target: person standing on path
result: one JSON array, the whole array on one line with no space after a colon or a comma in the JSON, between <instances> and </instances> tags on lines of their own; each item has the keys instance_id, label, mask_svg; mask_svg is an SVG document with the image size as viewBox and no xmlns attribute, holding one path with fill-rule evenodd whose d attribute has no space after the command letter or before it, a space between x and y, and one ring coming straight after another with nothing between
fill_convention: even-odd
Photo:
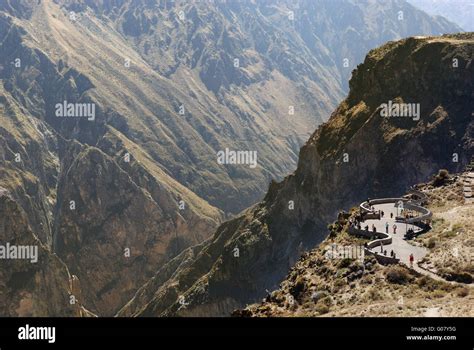
<instances>
[{"instance_id":1,"label":"person standing on path","mask_svg":"<svg viewBox=\"0 0 474 350\"><path fill-rule=\"evenodd\" d=\"M389 231L389 224L387 221L385 225L386 232L388 235Z\"/></svg>"},{"instance_id":2,"label":"person standing on path","mask_svg":"<svg viewBox=\"0 0 474 350\"><path fill-rule=\"evenodd\" d=\"M397 226L396 224L393 224L393 234L396 234Z\"/></svg>"},{"instance_id":3,"label":"person standing on path","mask_svg":"<svg viewBox=\"0 0 474 350\"><path fill-rule=\"evenodd\" d=\"M410 254L409 259L411 269L412 268L413 268L414 257L413 254Z\"/></svg>"}]
</instances>

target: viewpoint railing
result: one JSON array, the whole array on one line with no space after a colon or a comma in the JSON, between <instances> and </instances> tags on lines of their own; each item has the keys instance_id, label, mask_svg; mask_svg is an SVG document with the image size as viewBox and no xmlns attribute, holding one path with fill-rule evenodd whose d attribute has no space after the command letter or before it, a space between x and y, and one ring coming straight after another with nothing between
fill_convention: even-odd
<instances>
[{"instance_id":1,"label":"viewpoint railing","mask_svg":"<svg viewBox=\"0 0 474 350\"><path fill-rule=\"evenodd\" d=\"M411 218L407 218L401 217L399 220L408 224L415 224L415 223L424 221L429 220L432 218L432 212L426 208L418 205L413 204L410 202L406 202L404 205L404 209L413 210L421 213L421 215L415 216Z\"/></svg>"},{"instance_id":2,"label":"viewpoint railing","mask_svg":"<svg viewBox=\"0 0 474 350\"><path fill-rule=\"evenodd\" d=\"M427 203L428 199L427 195L425 193L418 190L412 189L411 188L408 192L408 193L418 197L419 198L415 200L411 199L410 202L416 205L420 205L420 206Z\"/></svg>"},{"instance_id":3,"label":"viewpoint railing","mask_svg":"<svg viewBox=\"0 0 474 350\"><path fill-rule=\"evenodd\" d=\"M413 210L422 214L411 218L397 217L397 220L409 224L413 224L427 220L429 220L432 218L432 214L430 210L420 205L427 202L427 196L423 192L416 190L410 190L409 193L418 197L418 199L398 198L384 198L374 199L370 200L370 206L368 201L365 201L360 204L360 209L362 214L368 219L375 218L379 218L377 212L371 209L372 205L392 203L397 203L401 201L404 209Z\"/></svg>"},{"instance_id":4,"label":"viewpoint railing","mask_svg":"<svg viewBox=\"0 0 474 350\"><path fill-rule=\"evenodd\" d=\"M430 210L421 205L427 203L427 197L425 193L414 189L412 189L407 193L418 198L380 198L362 202L360 205L360 209L361 213L365 219L380 219L380 211L371 210L372 205L403 202L403 209L415 211L421 214L410 218L400 217L396 217L396 220L408 224L422 223L424 221L432 218L432 214ZM359 229L353 225L350 225L349 230L349 234L362 236L370 239L373 238L377 238L365 244L365 253L369 255L374 255L380 263L398 263L400 259L373 251L373 248L383 245L388 245L392 243L392 239L390 235L385 233ZM423 230L421 229L416 231L419 232Z\"/></svg>"},{"instance_id":5,"label":"viewpoint railing","mask_svg":"<svg viewBox=\"0 0 474 350\"><path fill-rule=\"evenodd\" d=\"M382 204L391 203L395 203L400 201L405 202L409 200L405 198L380 198L378 199L371 199L370 202L370 207L368 202L366 201L362 202L360 205L361 212L366 213L372 213L374 212L371 208L372 205Z\"/></svg>"},{"instance_id":6,"label":"viewpoint railing","mask_svg":"<svg viewBox=\"0 0 474 350\"><path fill-rule=\"evenodd\" d=\"M372 250L373 248L378 247L382 245L388 245L392 243L392 237L385 233L380 232L376 232L363 229L359 229L351 224L349 227L349 234L366 237L371 239L376 237L376 239L369 242L364 246L364 250L365 254L370 255L374 255L377 260L378 261L383 264L394 264L399 262L400 260L399 258L388 256Z\"/></svg>"}]
</instances>

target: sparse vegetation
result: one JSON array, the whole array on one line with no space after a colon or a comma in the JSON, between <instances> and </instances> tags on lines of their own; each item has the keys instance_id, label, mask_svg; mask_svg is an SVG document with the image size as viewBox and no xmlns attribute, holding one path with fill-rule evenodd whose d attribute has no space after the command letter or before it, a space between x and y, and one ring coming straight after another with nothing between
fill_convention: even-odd
<instances>
[{"instance_id":1,"label":"sparse vegetation","mask_svg":"<svg viewBox=\"0 0 474 350\"><path fill-rule=\"evenodd\" d=\"M471 312L474 304L469 288L415 273L402 266L396 265L385 266L378 264L374 256L365 256L363 263L357 260L345 258L329 260L323 257L324 249L316 249L303 256L279 291L283 295L296 292L301 289L299 276L305 276L306 287L300 298L304 301L293 311L279 309L278 314L284 315L295 312L309 316L321 315L330 316L405 315L418 316L437 308L442 315L460 315ZM417 241L430 248L430 253L419 262L438 274L453 281L468 283L474 272L474 267L467 257L474 244L470 211L458 199L458 191L463 189L455 182L450 183L443 187L433 187L427 183L423 189L430 197L430 208L434 210L432 230L418 237ZM339 220L334 225L334 235L330 236L324 246L334 243L348 245L360 244L360 239L347 234L346 229L338 230L341 219L347 220L352 218L339 216ZM353 219L358 210L350 210ZM276 310L270 307L271 312L272 316ZM434 192L438 199L432 200ZM268 310L268 302L263 310Z\"/></svg>"},{"instance_id":2,"label":"sparse vegetation","mask_svg":"<svg viewBox=\"0 0 474 350\"><path fill-rule=\"evenodd\" d=\"M442 170L439 170L438 174L434 176L434 178L432 182L433 186L438 187L445 185L449 179L449 174L448 170L444 169L440 169Z\"/></svg>"},{"instance_id":3,"label":"sparse vegetation","mask_svg":"<svg viewBox=\"0 0 474 350\"><path fill-rule=\"evenodd\" d=\"M408 283L411 279L411 277L408 271L404 268L399 266L394 266L396 267L391 267L387 269L386 275L386 279L391 283L400 284L404 284Z\"/></svg>"},{"instance_id":4,"label":"sparse vegetation","mask_svg":"<svg viewBox=\"0 0 474 350\"><path fill-rule=\"evenodd\" d=\"M290 289L290 294L293 295L296 300L299 300L304 291L305 291L306 287L305 281L304 277L300 276L299 276L294 284Z\"/></svg>"},{"instance_id":5,"label":"sparse vegetation","mask_svg":"<svg viewBox=\"0 0 474 350\"><path fill-rule=\"evenodd\" d=\"M430 237L432 238L429 238L426 244L427 248L433 249L436 245L436 239L434 237Z\"/></svg>"},{"instance_id":6,"label":"sparse vegetation","mask_svg":"<svg viewBox=\"0 0 474 350\"><path fill-rule=\"evenodd\" d=\"M469 295L469 289L465 287L461 287L456 290L456 294L458 297L462 297L463 298Z\"/></svg>"},{"instance_id":7,"label":"sparse vegetation","mask_svg":"<svg viewBox=\"0 0 474 350\"><path fill-rule=\"evenodd\" d=\"M350 266L352 262L352 259L346 258L342 259L341 259L339 263L339 268L346 268Z\"/></svg>"},{"instance_id":8,"label":"sparse vegetation","mask_svg":"<svg viewBox=\"0 0 474 350\"><path fill-rule=\"evenodd\" d=\"M381 300L382 298L382 297L378 288L374 287L370 289L369 288L368 295L370 301L374 301Z\"/></svg>"},{"instance_id":9,"label":"sparse vegetation","mask_svg":"<svg viewBox=\"0 0 474 350\"><path fill-rule=\"evenodd\" d=\"M315 310L316 312L321 315L328 313L330 309L329 306L323 303L318 303L317 305L316 303Z\"/></svg>"}]
</instances>

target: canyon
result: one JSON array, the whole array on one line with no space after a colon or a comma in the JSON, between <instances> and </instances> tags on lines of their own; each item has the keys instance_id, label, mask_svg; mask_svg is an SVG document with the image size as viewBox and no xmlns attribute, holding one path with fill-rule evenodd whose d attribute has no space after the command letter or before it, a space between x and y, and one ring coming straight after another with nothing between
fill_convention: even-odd
<instances>
[{"instance_id":1,"label":"canyon","mask_svg":"<svg viewBox=\"0 0 474 350\"><path fill-rule=\"evenodd\" d=\"M468 161L472 128L468 116L471 66L467 64L471 50L469 36L430 37L461 30L445 19L431 17L400 0L383 2L327 1L222 2L57 0L51 1L5 0L0 5L0 241L39 246L39 262L33 265L8 261L0 266L2 315L15 316L54 316L227 315L277 285L302 251L314 247L325 238L324 228L336 212L365 196L392 193L426 177L440 167L457 168ZM420 121L381 119L374 117L378 105L390 100L421 102ZM223 149L259 151L256 167L219 164L215 155ZM94 106L84 118L57 117L55 106L63 101L76 106ZM448 74L447 62L456 56L460 66ZM395 177L388 169L398 164L406 164ZM368 51L388 41L381 49L370 51L362 66L358 66ZM447 163L454 152L459 155L459 164ZM411 20L400 21L396 15L402 10ZM427 37L392 41L415 35ZM78 298L78 304L70 304L71 295ZM343 154L349 155L349 163L342 162Z\"/></svg>"}]
</instances>

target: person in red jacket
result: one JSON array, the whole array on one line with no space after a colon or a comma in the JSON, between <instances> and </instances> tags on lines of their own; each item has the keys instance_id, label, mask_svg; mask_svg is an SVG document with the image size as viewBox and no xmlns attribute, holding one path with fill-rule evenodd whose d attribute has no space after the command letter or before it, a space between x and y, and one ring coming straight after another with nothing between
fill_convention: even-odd
<instances>
[{"instance_id":1,"label":"person in red jacket","mask_svg":"<svg viewBox=\"0 0 474 350\"><path fill-rule=\"evenodd\" d=\"M409 258L410 266L411 267L413 267L414 258L413 254L410 254Z\"/></svg>"}]
</instances>

